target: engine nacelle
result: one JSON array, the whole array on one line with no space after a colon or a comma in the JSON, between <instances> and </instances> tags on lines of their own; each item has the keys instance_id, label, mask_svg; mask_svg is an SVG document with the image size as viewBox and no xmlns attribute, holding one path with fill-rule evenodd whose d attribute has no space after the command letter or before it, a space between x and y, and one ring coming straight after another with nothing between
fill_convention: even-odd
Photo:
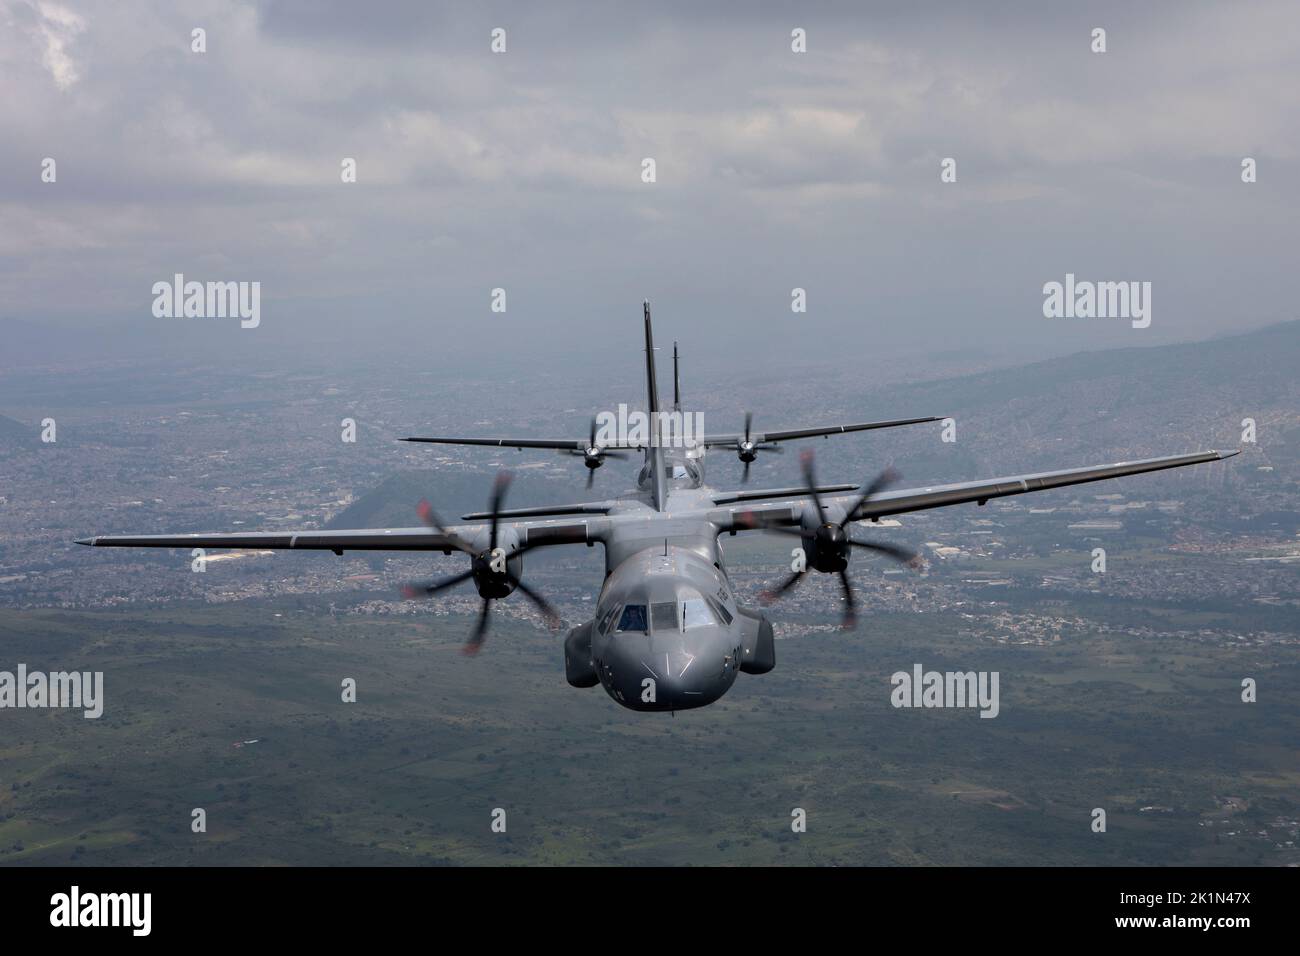
<instances>
[{"instance_id":1,"label":"engine nacelle","mask_svg":"<svg viewBox=\"0 0 1300 956\"><path fill-rule=\"evenodd\" d=\"M773 628L767 618L761 614L744 608L738 608L739 618L742 624L742 655L740 670L745 673L760 674L770 672L775 667L775 649Z\"/></svg>"},{"instance_id":2,"label":"engine nacelle","mask_svg":"<svg viewBox=\"0 0 1300 956\"><path fill-rule=\"evenodd\" d=\"M566 679L571 686L582 688L588 688L600 683L592 657L591 650L592 631L595 621L590 621L571 630L564 643Z\"/></svg>"},{"instance_id":3,"label":"engine nacelle","mask_svg":"<svg viewBox=\"0 0 1300 956\"><path fill-rule=\"evenodd\" d=\"M480 596L486 599L499 599L507 597L516 589L516 585L523 573L523 557L515 553L519 545L518 535L511 527L504 527L499 530L495 547L491 547L490 534L485 530L472 542L476 550L471 562L474 582Z\"/></svg>"},{"instance_id":4,"label":"engine nacelle","mask_svg":"<svg viewBox=\"0 0 1300 956\"><path fill-rule=\"evenodd\" d=\"M809 567L821 573L837 573L847 568L851 547L848 543L846 532L837 525L825 523L811 532L804 531L803 545Z\"/></svg>"}]
</instances>

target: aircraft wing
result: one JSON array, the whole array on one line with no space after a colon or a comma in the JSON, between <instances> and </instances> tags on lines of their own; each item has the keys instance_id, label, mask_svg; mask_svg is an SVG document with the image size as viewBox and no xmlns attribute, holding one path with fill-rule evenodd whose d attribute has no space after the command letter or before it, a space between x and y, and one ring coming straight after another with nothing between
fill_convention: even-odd
<instances>
[{"instance_id":1,"label":"aircraft wing","mask_svg":"<svg viewBox=\"0 0 1300 956\"><path fill-rule=\"evenodd\" d=\"M925 417L805 428L798 429L767 431L753 431L748 438L755 443L770 443L805 438L902 426L944 420L943 416L929 416ZM732 434L706 435L700 443L707 447L734 447L746 437L743 433Z\"/></svg>"},{"instance_id":2,"label":"aircraft wing","mask_svg":"<svg viewBox=\"0 0 1300 956\"><path fill-rule=\"evenodd\" d=\"M565 439L448 437L408 437L400 439L407 442L511 448L521 449L526 448L585 451L592 442L592 438ZM754 431L749 438L756 443L772 443L789 440L902 426L944 420L943 416L924 417L762 432ZM709 447L735 447L745 436L741 433L706 436L697 443ZM642 450L647 446L643 443L615 443L599 445L604 450Z\"/></svg>"},{"instance_id":3,"label":"aircraft wing","mask_svg":"<svg viewBox=\"0 0 1300 956\"><path fill-rule=\"evenodd\" d=\"M992 499L1221 460L1237 455L1238 451L1212 451L1047 472L1035 473L961 483L898 490L880 493L857 507L853 520L863 520L971 502L982 504ZM761 526L762 521L798 524L804 504L786 504L758 505L746 511L736 508L714 520L726 530L743 530ZM847 509L857 504L857 497L840 495L822 498L827 508Z\"/></svg>"},{"instance_id":4,"label":"aircraft wing","mask_svg":"<svg viewBox=\"0 0 1300 956\"><path fill-rule=\"evenodd\" d=\"M207 533L168 535L102 535L77 540L78 544L101 547L212 548L275 550L431 550L455 549L448 537L432 531L426 527L419 528L348 530L336 531Z\"/></svg>"},{"instance_id":5,"label":"aircraft wing","mask_svg":"<svg viewBox=\"0 0 1300 956\"><path fill-rule=\"evenodd\" d=\"M971 502L982 504L990 499L1121 477L1221 460L1237 455L1238 451L1212 451L1191 454L1160 457L1127 462L1013 476L972 482L907 489L881 493L858 508L854 521ZM846 506L852 504L854 500L841 497L835 501Z\"/></svg>"},{"instance_id":6,"label":"aircraft wing","mask_svg":"<svg viewBox=\"0 0 1300 956\"><path fill-rule=\"evenodd\" d=\"M77 540L78 544L99 547L193 548L268 550L328 550L338 554L348 551L442 551L447 554L459 549L458 542L472 541L484 526L451 526L444 535L425 527L326 531L180 534L176 535L101 535ZM536 546L587 542L588 530L586 521L564 523L540 522L513 522L509 525L518 531L521 544Z\"/></svg>"},{"instance_id":7,"label":"aircraft wing","mask_svg":"<svg viewBox=\"0 0 1300 956\"><path fill-rule=\"evenodd\" d=\"M407 437L399 440L408 442L512 448L532 448L583 451L589 447L589 439L521 439L499 438L449 437ZM644 444L610 443L599 446L603 449L619 450L644 449Z\"/></svg>"},{"instance_id":8,"label":"aircraft wing","mask_svg":"<svg viewBox=\"0 0 1300 956\"><path fill-rule=\"evenodd\" d=\"M610 501L604 501L552 506L541 506L512 509L504 509L498 512L499 518L508 519L587 514L603 515L611 511L615 503ZM461 516L464 521L490 520L493 514L489 511L469 513Z\"/></svg>"},{"instance_id":9,"label":"aircraft wing","mask_svg":"<svg viewBox=\"0 0 1300 956\"><path fill-rule=\"evenodd\" d=\"M800 497L808 494L807 487L788 487L782 488L721 492L712 492L711 496L715 504L725 504L751 500L774 499ZM818 494L828 494L853 490L859 486L853 484L818 485Z\"/></svg>"}]
</instances>

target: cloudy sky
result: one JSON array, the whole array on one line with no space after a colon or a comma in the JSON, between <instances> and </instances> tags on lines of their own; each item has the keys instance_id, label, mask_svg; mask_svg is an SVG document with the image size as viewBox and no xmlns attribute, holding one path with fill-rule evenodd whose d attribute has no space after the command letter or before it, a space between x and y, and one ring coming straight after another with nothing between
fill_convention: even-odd
<instances>
[{"instance_id":1,"label":"cloudy sky","mask_svg":"<svg viewBox=\"0 0 1300 956\"><path fill-rule=\"evenodd\" d=\"M623 348L650 296L663 333L746 359L818 353L834 356L972 349L1041 354L1199 338L1293 318L1300 165L1300 7L1295 2L1084 4L521 3L517 4L0 1L0 319L121 333L122 341L168 340L184 322L153 317L151 285L180 271L191 279L260 281L262 327L206 319L237 348L310 339L333 348L467 355L489 348L583 355L585 342ZM1121 319L1044 319L1042 286L1069 273L1084 279L1152 282L1152 326L1138 331ZM792 288L807 289L808 313L791 313ZM1241 183L1242 158L1258 161L1258 183ZM342 158L357 159L358 182L340 182ZM507 313L490 312L490 290L506 288ZM944 157L957 160L957 183L939 182ZM1091 52L1093 27L1106 28L1107 53ZM807 53L791 52L792 29L806 29ZM43 158L57 160L57 182L41 182ZM641 182L643 158L655 158L657 182ZM207 52L191 52L193 28L206 30ZM496 27L506 30L506 53L489 49Z\"/></svg>"}]
</instances>

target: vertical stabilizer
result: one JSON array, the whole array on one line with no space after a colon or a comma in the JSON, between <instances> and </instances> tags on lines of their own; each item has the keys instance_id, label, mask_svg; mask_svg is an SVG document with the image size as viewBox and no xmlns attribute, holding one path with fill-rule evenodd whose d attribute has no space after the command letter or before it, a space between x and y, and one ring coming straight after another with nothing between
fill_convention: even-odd
<instances>
[{"instance_id":1,"label":"vertical stabilizer","mask_svg":"<svg viewBox=\"0 0 1300 956\"><path fill-rule=\"evenodd\" d=\"M675 340L673 348L673 376L674 398L673 410L676 412L681 412L680 382L678 344Z\"/></svg>"},{"instance_id":2,"label":"vertical stabilizer","mask_svg":"<svg viewBox=\"0 0 1300 956\"><path fill-rule=\"evenodd\" d=\"M645 329L646 372L650 425L650 445L647 451L647 463L650 465L654 504L657 511L664 511L666 507L667 491L661 429L660 409L657 385L650 305L647 299L643 304Z\"/></svg>"}]
</instances>

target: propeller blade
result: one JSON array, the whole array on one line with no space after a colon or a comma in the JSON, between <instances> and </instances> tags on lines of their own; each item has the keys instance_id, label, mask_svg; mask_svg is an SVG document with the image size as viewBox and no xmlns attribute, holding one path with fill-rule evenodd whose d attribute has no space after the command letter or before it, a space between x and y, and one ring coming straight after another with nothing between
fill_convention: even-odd
<instances>
[{"instance_id":1,"label":"propeller blade","mask_svg":"<svg viewBox=\"0 0 1300 956\"><path fill-rule=\"evenodd\" d=\"M602 450L602 457L613 458L623 460L627 460L629 457L628 453L619 451L612 451Z\"/></svg>"},{"instance_id":2,"label":"propeller blade","mask_svg":"<svg viewBox=\"0 0 1300 956\"><path fill-rule=\"evenodd\" d=\"M473 576L472 569L456 575L450 578L428 583L405 585L402 589L404 598L409 599L426 598L463 582Z\"/></svg>"},{"instance_id":3,"label":"propeller blade","mask_svg":"<svg viewBox=\"0 0 1300 956\"><path fill-rule=\"evenodd\" d=\"M840 570L839 577L846 604L844 616L841 627L846 630L852 630L856 625L856 605L850 581L846 570Z\"/></svg>"},{"instance_id":4,"label":"propeller blade","mask_svg":"<svg viewBox=\"0 0 1300 956\"><path fill-rule=\"evenodd\" d=\"M811 449L805 449L801 454L801 463L805 480L808 487L808 492L817 508L821 525L826 523L826 514L819 494L817 490L814 467L814 456Z\"/></svg>"},{"instance_id":5,"label":"propeller blade","mask_svg":"<svg viewBox=\"0 0 1300 956\"><path fill-rule=\"evenodd\" d=\"M481 612L474 631L462 650L465 655L470 656L476 655L483 645L488 627L491 603L490 599L484 598Z\"/></svg>"},{"instance_id":6,"label":"propeller blade","mask_svg":"<svg viewBox=\"0 0 1300 956\"><path fill-rule=\"evenodd\" d=\"M850 538L848 542L851 546L874 551L884 554L901 563L913 566L919 566L919 554L907 548L890 544L859 541Z\"/></svg>"},{"instance_id":7,"label":"propeller blade","mask_svg":"<svg viewBox=\"0 0 1300 956\"><path fill-rule=\"evenodd\" d=\"M472 553L470 546L458 536L446 531L444 523L426 499L421 499L416 508L417 514L425 525L449 538L453 546L466 553Z\"/></svg>"},{"instance_id":8,"label":"propeller blade","mask_svg":"<svg viewBox=\"0 0 1300 956\"><path fill-rule=\"evenodd\" d=\"M799 581L804 575L808 573L806 569L791 574L779 587L761 592L759 597L760 603L766 606L775 602Z\"/></svg>"},{"instance_id":9,"label":"propeller blade","mask_svg":"<svg viewBox=\"0 0 1300 956\"><path fill-rule=\"evenodd\" d=\"M491 518L489 550L496 550L501 507L511 482L511 474L507 471L502 471L497 474L490 505Z\"/></svg>"},{"instance_id":10,"label":"propeller blade","mask_svg":"<svg viewBox=\"0 0 1300 956\"><path fill-rule=\"evenodd\" d=\"M595 472L594 469L588 469L586 484L586 490L592 490L594 483L594 476Z\"/></svg>"},{"instance_id":11,"label":"propeller blade","mask_svg":"<svg viewBox=\"0 0 1300 956\"><path fill-rule=\"evenodd\" d=\"M741 483L745 484L749 481L750 466L751 462L744 462Z\"/></svg>"},{"instance_id":12,"label":"propeller blade","mask_svg":"<svg viewBox=\"0 0 1300 956\"><path fill-rule=\"evenodd\" d=\"M880 492L900 479L901 475L891 467L887 467L869 484L855 503L846 513L845 521L839 527L844 528L863 505Z\"/></svg>"},{"instance_id":13,"label":"propeller blade","mask_svg":"<svg viewBox=\"0 0 1300 956\"><path fill-rule=\"evenodd\" d=\"M752 412L746 412L745 417L744 442L748 442L750 439L752 420Z\"/></svg>"},{"instance_id":14,"label":"propeller blade","mask_svg":"<svg viewBox=\"0 0 1300 956\"><path fill-rule=\"evenodd\" d=\"M597 417L593 416L590 425L590 435L588 448L592 448L596 447Z\"/></svg>"},{"instance_id":15,"label":"propeller blade","mask_svg":"<svg viewBox=\"0 0 1300 956\"><path fill-rule=\"evenodd\" d=\"M553 606L538 592L511 574L510 578L515 587L536 605L546 618L548 624L552 630L558 630L561 624L560 616Z\"/></svg>"},{"instance_id":16,"label":"propeller blade","mask_svg":"<svg viewBox=\"0 0 1300 956\"><path fill-rule=\"evenodd\" d=\"M407 599L429 597L473 578L476 571L472 568L443 580L406 585L401 591ZM497 546L501 511L511 480L510 472L502 471L497 476L490 502L491 525L489 550L495 550ZM509 568L507 563L506 576L514 587L539 608L552 628L559 628L561 621L558 612L539 592L522 582ZM478 653L484 643L489 626L492 598L484 598L480 614L473 631L463 649L464 654L472 656ZM446 532L440 518L426 499L417 505L417 512L428 527L446 535L456 547L475 557L474 552L464 541ZM526 543L515 548L507 558L507 562L541 545L537 543ZM589 470L588 488L595 473Z\"/></svg>"}]
</instances>

